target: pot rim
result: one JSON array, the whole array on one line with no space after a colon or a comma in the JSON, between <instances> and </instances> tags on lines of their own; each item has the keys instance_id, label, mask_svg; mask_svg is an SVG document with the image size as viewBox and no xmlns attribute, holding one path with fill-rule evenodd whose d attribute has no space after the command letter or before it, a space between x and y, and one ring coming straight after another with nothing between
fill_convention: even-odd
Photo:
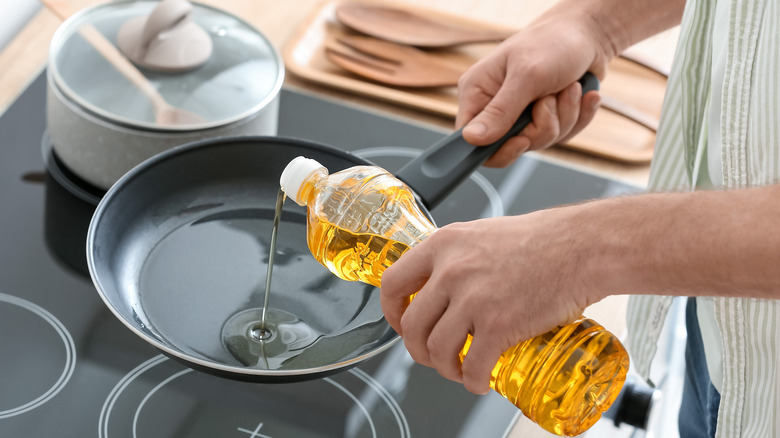
<instances>
[{"instance_id":1,"label":"pot rim","mask_svg":"<svg viewBox=\"0 0 780 438\"><path fill-rule=\"evenodd\" d=\"M49 47L47 83L58 90L66 100L107 123L128 128L157 132L188 132L206 130L231 124L249 118L259 113L277 99L283 86L285 75L285 66L279 50L273 45L266 35L250 23L240 17L215 7L196 2L190 2L195 6L228 16L255 32L264 42L277 66L275 78L275 82L268 93L256 104L247 110L228 118L198 124L178 125L161 125L154 123L133 120L118 116L95 105L80 96L68 85L56 67L56 58L65 39L77 31L74 23L80 23L86 15L93 13L99 10L140 3L134 0L122 0L95 5L76 12L59 26L52 37Z\"/></svg>"}]
</instances>

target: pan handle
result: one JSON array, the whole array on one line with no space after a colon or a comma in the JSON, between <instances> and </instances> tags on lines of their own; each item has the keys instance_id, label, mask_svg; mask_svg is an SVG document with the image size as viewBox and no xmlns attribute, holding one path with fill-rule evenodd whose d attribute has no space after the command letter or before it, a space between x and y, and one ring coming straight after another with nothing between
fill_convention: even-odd
<instances>
[{"instance_id":1,"label":"pan handle","mask_svg":"<svg viewBox=\"0 0 780 438\"><path fill-rule=\"evenodd\" d=\"M430 209L436 206L477 168L502 146L510 138L516 135L531 122L533 102L522 113L507 133L496 142L486 146L474 146L464 140L461 128L429 148L398 171L395 175L412 188L424 206ZM582 86L583 95L589 91L599 89L599 81L592 73L586 72L579 80Z\"/></svg>"}]
</instances>

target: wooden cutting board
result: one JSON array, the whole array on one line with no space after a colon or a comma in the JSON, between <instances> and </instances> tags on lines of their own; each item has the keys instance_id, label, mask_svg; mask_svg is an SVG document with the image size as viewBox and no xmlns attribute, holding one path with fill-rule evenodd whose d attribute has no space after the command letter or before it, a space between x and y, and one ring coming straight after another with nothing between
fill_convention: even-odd
<instances>
[{"instance_id":1,"label":"wooden cutting board","mask_svg":"<svg viewBox=\"0 0 780 438\"><path fill-rule=\"evenodd\" d=\"M324 54L325 42L342 34L355 34L336 19L335 10L340 1L327 0L320 3L285 43L282 53L288 72L308 81L448 117L454 118L457 112L457 91L455 87L416 89L394 87L368 80L353 74L331 63ZM602 109L587 128L562 146L590 154L626 163L644 164L652 159L655 132L615 113ZM621 101L654 118L659 118L667 79L664 75L623 58L617 58L610 64L607 76L600 86L602 94ZM428 50L438 56L468 65L472 64L495 48L496 43L480 43L445 49L434 49ZM424 9L412 6L403 6L409 10L431 17L460 22L470 26L497 27L490 23L482 22L429 9Z\"/></svg>"}]
</instances>

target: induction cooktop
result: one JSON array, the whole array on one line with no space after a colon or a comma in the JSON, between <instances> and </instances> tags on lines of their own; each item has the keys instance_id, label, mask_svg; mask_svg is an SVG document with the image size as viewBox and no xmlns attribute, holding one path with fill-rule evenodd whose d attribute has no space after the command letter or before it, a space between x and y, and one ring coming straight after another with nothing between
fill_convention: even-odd
<instances>
[{"instance_id":1,"label":"induction cooktop","mask_svg":"<svg viewBox=\"0 0 780 438\"><path fill-rule=\"evenodd\" d=\"M46 144L45 121L45 75L40 75L0 118L0 308L0 437L207 437L268 438L295 437L505 437L519 411L499 395L477 396L411 360L402 343L346 372L310 381L281 384L262 384L241 382L196 371L171 360L130 332L107 309L90 281L85 262L85 236L91 214L103 193L84 183L62 166ZM529 153L507 169L480 169L431 213L439 225L490 216L520 214L561 204L637 191L636 187L549 162ZM291 89L282 90L278 135L313 140L348 150L392 171L449 132L444 130Z\"/></svg>"}]
</instances>

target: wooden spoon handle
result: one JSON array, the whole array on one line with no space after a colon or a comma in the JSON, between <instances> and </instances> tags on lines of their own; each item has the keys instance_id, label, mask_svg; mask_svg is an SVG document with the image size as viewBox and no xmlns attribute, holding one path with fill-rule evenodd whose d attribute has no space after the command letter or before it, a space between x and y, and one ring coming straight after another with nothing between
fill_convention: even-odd
<instances>
[{"instance_id":1,"label":"wooden spoon handle","mask_svg":"<svg viewBox=\"0 0 780 438\"><path fill-rule=\"evenodd\" d=\"M619 100L603 94L601 96L601 107L605 109L628 119L654 132L657 132L659 123L658 119L649 115L638 109Z\"/></svg>"},{"instance_id":2,"label":"wooden spoon handle","mask_svg":"<svg viewBox=\"0 0 780 438\"><path fill-rule=\"evenodd\" d=\"M154 86L105 36L92 26L86 25L79 28L79 33L108 61L123 75L143 92L155 107L167 106L167 103ZM42 4L59 18L64 21L71 17L74 13L68 2L61 0L40 0Z\"/></svg>"}]
</instances>

